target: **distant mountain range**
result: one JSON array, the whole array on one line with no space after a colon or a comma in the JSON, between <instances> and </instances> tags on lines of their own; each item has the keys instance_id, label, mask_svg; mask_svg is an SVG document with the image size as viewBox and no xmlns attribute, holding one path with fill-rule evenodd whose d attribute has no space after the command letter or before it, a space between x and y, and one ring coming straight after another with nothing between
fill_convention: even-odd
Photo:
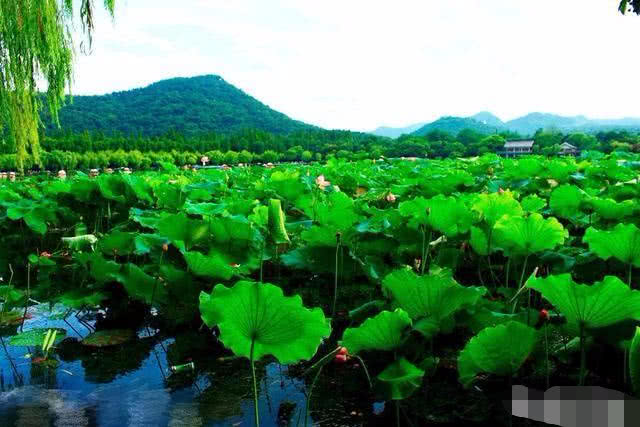
<instances>
[{"instance_id":1,"label":"distant mountain range","mask_svg":"<svg viewBox=\"0 0 640 427\"><path fill-rule=\"evenodd\" d=\"M221 77L214 74L188 78L174 78L157 82L143 88L97 96L73 96L73 102L61 108L59 115L61 128L75 132L92 131L101 131L105 133L120 132L125 135L158 135L172 130L188 135L194 135L212 132L221 133L231 133L247 128L263 130L279 134L290 133L294 131L318 128L290 118L284 114L274 110L227 82ZM43 119L49 130L54 130L55 126L48 116L48 110L44 108Z\"/></svg>"},{"instance_id":2,"label":"distant mountain range","mask_svg":"<svg viewBox=\"0 0 640 427\"><path fill-rule=\"evenodd\" d=\"M531 136L539 129L548 129L553 128L565 132L575 131L588 132L595 132L615 129L640 130L640 118L604 119L590 119L584 116L563 116L545 113L533 113L505 122L489 112L481 112L473 116L463 117L445 116L415 129L411 126L406 128L392 128L388 127L375 129L372 134L394 138L404 134L425 135L435 130L444 131L452 134L456 134L465 129L470 129L482 133L489 134L503 132L515 132L523 136Z\"/></svg>"}]
</instances>

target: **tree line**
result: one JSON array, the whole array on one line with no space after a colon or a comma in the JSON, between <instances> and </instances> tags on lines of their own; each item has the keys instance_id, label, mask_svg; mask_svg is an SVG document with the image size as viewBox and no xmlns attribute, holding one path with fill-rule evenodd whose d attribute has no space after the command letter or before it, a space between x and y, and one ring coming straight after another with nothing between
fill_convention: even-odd
<instances>
[{"instance_id":1,"label":"tree line","mask_svg":"<svg viewBox=\"0 0 640 427\"><path fill-rule=\"evenodd\" d=\"M256 130L247 130L233 134L211 134L189 137L177 132L171 132L158 136L141 136L107 135L99 132L89 133L54 132L41 138L43 150L38 161L30 156L25 161L25 168L30 169L85 169L115 167L130 167L136 169L147 169L161 162L168 162L180 166L198 164L202 156L207 156L212 165L289 161L320 161L332 157L356 160L360 159L386 157L423 157L432 158L467 157L502 151L505 141L511 139L520 139L520 135L509 133L486 135L467 128L456 135L436 130L423 136L405 135L395 140L357 132L311 130L282 135ZM549 156L558 155L562 142L568 142L582 151L593 150L608 153L616 150L640 152L640 134L627 131L608 131L595 134L575 133L565 134L556 130L540 130L534 134L534 153ZM18 165L15 152L8 145L0 145L0 170L16 170Z\"/></svg>"}]
</instances>

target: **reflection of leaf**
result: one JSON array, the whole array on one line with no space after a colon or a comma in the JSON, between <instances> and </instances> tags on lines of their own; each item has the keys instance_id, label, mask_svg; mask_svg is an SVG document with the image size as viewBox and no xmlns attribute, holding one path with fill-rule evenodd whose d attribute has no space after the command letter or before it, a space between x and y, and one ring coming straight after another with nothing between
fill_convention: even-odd
<instances>
[{"instance_id":1,"label":"reflection of leaf","mask_svg":"<svg viewBox=\"0 0 640 427\"><path fill-rule=\"evenodd\" d=\"M407 398L420 387L425 372L408 361L404 357L393 362L382 371L377 377L387 397L392 400L401 400Z\"/></svg>"},{"instance_id":2,"label":"reflection of leaf","mask_svg":"<svg viewBox=\"0 0 640 427\"><path fill-rule=\"evenodd\" d=\"M586 230L583 240L589 245L589 249L603 259L607 259L613 257L627 264L632 264L636 267L640 267L640 229L633 224L618 224L611 230L600 230L590 227Z\"/></svg>"},{"instance_id":3,"label":"reflection of leaf","mask_svg":"<svg viewBox=\"0 0 640 427\"><path fill-rule=\"evenodd\" d=\"M607 275L604 280L593 285L576 284L571 278L570 273L542 278L530 278L526 285L538 291L560 312L566 317L567 322L566 327L569 332L577 336L580 332L580 325L584 324L586 328L600 328L617 323L626 319L640 319L640 291L634 291L616 277Z\"/></svg>"},{"instance_id":4,"label":"reflection of leaf","mask_svg":"<svg viewBox=\"0 0 640 427\"><path fill-rule=\"evenodd\" d=\"M311 358L323 338L330 334L330 326L320 308L308 309L303 306L300 296L285 297L279 287L271 284L240 281L230 288L220 284L215 287L210 295L201 293L200 303L203 319L208 326L218 325L220 332L220 340L238 356L250 357L252 346L254 361L271 354L284 364Z\"/></svg>"},{"instance_id":5,"label":"reflection of leaf","mask_svg":"<svg viewBox=\"0 0 640 427\"><path fill-rule=\"evenodd\" d=\"M463 385L468 386L474 379L477 374L483 372L509 376L514 375L528 356L533 350L537 340L537 334L536 330L520 322L511 321L494 327L486 328L470 340L460 354L458 361L459 379Z\"/></svg>"},{"instance_id":6,"label":"reflection of leaf","mask_svg":"<svg viewBox=\"0 0 640 427\"><path fill-rule=\"evenodd\" d=\"M135 337L135 333L131 330L125 329L114 329L110 330L101 330L90 334L81 341L83 345L91 347L105 347L119 345L127 342L131 340Z\"/></svg>"},{"instance_id":7,"label":"reflection of leaf","mask_svg":"<svg viewBox=\"0 0 640 427\"><path fill-rule=\"evenodd\" d=\"M408 314L401 309L397 309L393 312L383 311L374 317L367 319L360 327L346 329L343 335L342 345L346 347L351 354L356 354L363 350L392 350L400 346L403 341L403 333L412 323Z\"/></svg>"}]
</instances>

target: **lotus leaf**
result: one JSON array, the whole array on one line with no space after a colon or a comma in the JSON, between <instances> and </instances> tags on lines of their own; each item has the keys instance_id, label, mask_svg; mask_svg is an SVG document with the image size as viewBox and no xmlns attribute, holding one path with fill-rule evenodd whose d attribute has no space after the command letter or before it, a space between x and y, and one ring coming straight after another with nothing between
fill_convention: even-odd
<instances>
[{"instance_id":1,"label":"lotus leaf","mask_svg":"<svg viewBox=\"0 0 640 427\"><path fill-rule=\"evenodd\" d=\"M425 371L414 365L402 357L393 362L382 371L377 377L385 395L392 400L402 400L407 398L417 390L421 386Z\"/></svg>"},{"instance_id":2,"label":"lotus leaf","mask_svg":"<svg viewBox=\"0 0 640 427\"><path fill-rule=\"evenodd\" d=\"M526 285L538 291L561 313L565 316L567 321L566 328L571 334L579 336L581 324L587 329L602 328L629 319L640 319L640 291L631 290L627 285L614 276L606 276L603 281L590 285L576 284L572 279L570 274L563 274L542 278L530 278Z\"/></svg>"},{"instance_id":3,"label":"lotus leaf","mask_svg":"<svg viewBox=\"0 0 640 427\"><path fill-rule=\"evenodd\" d=\"M375 316L367 319L363 324L355 328L347 328L343 334L342 345L346 347L351 354L356 354L363 350L392 350L398 347L403 343L404 339L403 335L407 328L413 324L407 312L401 309L397 309L393 312L387 311L383 311Z\"/></svg>"},{"instance_id":4,"label":"lotus leaf","mask_svg":"<svg viewBox=\"0 0 640 427\"><path fill-rule=\"evenodd\" d=\"M257 360L267 355L273 355L280 363L287 364L310 358L314 355L321 341L330 334L330 325L319 308L308 309L303 306L300 296L285 297L280 287L270 284L239 281L231 289L221 284L215 287L209 296L201 294L200 301L200 309L206 324L210 325L217 324L220 330L220 340L237 355Z\"/></svg>"},{"instance_id":5,"label":"lotus leaf","mask_svg":"<svg viewBox=\"0 0 640 427\"><path fill-rule=\"evenodd\" d=\"M9 344L13 346L42 346L44 342L45 337L49 330L54 330L57 332L56 337L56 343L63 339L66 335L66 330L59 328L35 328L11 337L9 340Z\"/></svg>"},{"instance_id":6,"label":"lotus leaf","mask_svg":"<svg viewBox=\"0 0 640 427\"><path fill-rule=\"evenodd\" d=\"M554 213L565 218L570 218L580 213L580 207L584 197L582 191L576 186L567 184L555 188L552 192L549 200L549 204Z\"/></svg>"},{"instance_id":7,"label":"lotus leaf","mask_svg":"<svg viewBox=\"0 0 640 427\"><path fill-rule=\"evenodd\" d=\"M458 361L459 380L465 387L470 385L478 373L490 373L503 376L511 376L515 374L535 347L537 340L537 331L520 322L511 321L492 327L486 328L470 340L460 354Z\"/></svg>"},{"instance_id":8,"label":"lotus leaf","mask_svg":"<svg viewBox=\"0 0 640 427\"><path fill-rule=\"evenodd\" d=\"M414 321L425 318L431 321L427 328L419 329L432 332L437 329L439 324L459 310L467 306L475 304L484 293L484 288L481 289L461 286L453 278L449 270L444 270L426 275L419 276L409 269L394 271L383 279L383 288L391 294L394 304L406 312ZM436 325L434 329L432 323Z\"/></svg>"},{"instance_id":9,"label":"lotus leaf","mask_svg":"<svg viewBox=\"0 0 640 427\"><path fill-rule=\"evenodd\" d=\"M550 218L544 219L541 214L532 213L528 216L524 217L504 217L498 221L495 227L495 239L496 245L505 249L508 253L518 255L528 255L540 252L548 249L552 249L563 243L568 236L568 232L564 228L555 218Z\"/></svg>"},{"instance_id":10,"label":"lotus leaf","mask_svg":"<svg viewBox=\"0 0 640 427\"><path fill-rule=\"evenodd\" d=\"M603 259L608 259L613 257L625 263L630 264L636 267L640 267L640 229L633 224L618 224L611 230L600 230L590 227L586 230L583 240L589 245L589 249Z\"/></svg>"}]
</instances>

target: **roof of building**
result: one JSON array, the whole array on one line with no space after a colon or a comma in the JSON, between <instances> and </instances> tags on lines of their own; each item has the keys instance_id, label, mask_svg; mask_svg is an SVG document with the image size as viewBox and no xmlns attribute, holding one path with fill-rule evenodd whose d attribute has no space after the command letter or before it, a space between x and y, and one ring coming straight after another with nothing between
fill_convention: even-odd
<instances>
[{"instance_id":1,"label":"roof of building","mask_svg":"<svg viewBox=\"0 0 640 427\"><path fill-rule=\"evenodd\" d=\"M505 148L530 148L534 145L534 140L515 140L513 141L506 141L504 147Z\"/></svg>"},{"instance_id":2,"label":"roof of building","mask_svg":"<svg viewBox=\"0 0 640 427\"><path fill-rule=\"evenodd\" d=\"M561 148L572 149L576 150L576 147L569 143L565 142L563 142L560 146Z\"/></svg>"}]
</instances>

